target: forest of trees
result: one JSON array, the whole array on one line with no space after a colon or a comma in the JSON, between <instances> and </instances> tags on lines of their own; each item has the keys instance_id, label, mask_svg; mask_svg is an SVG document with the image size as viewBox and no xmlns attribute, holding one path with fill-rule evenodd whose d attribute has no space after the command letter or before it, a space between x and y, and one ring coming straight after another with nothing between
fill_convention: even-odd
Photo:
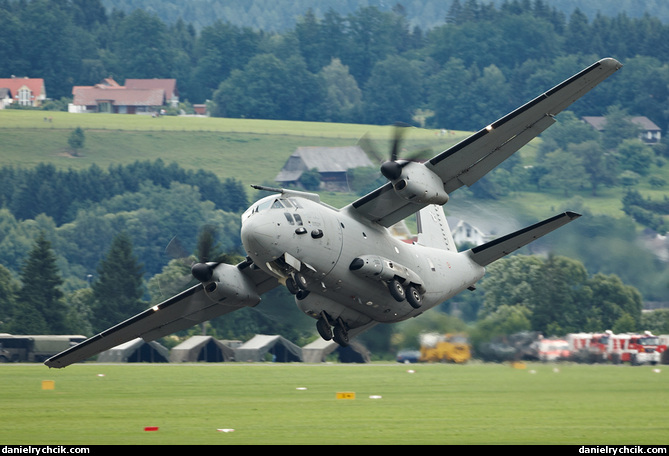
<instances>
[{"instance_id":1,"label":"forest of trees","mask_svg":"<svg viewBox=\"0 0 669 456\"><path fill-rule=\"evenodd\" d=\"M659 189L668 183L651 172L666 162L667 149L661 144L652 148L639 141L629 115L646 115L664 129L669 123L669 28L654 16L598 15L591 19L578 9L567 15L544 0L510 0L491 4L474 0L453 0L437 26L427 29L408 23L407 4L385 11L369 5L345 14L330 9L319 16L307 9L293 27L278 32L247 28L220 21L198 27L183 20L165 22L157 15L140 9L129 12L105 9L101 0L0 0L0 75L44 77L50 99L45 109L65 109L73 85L92 85L104 78L177 78L181 99L191 103L208 101L213 116L386 124L399 121L439 128L476 130L600 58L611 55L626 65L619 73L560 116L560 123L547 131L533 167L524 167L514 157L470 190L476 198L495 198L515 191L559 189L568 199L576 187L596 194L608 186L623 185L629 189L621 204L632 219L661 233L666 232L667 202L642 197L633 187L642 177ZM198 234L203 226L215 226L216 251L228 253L230 262L240 260L239 215L249 204L240 183L232 179L221 180L207 171L189 172L176 165L159 161L64 172L44 163L32 169L0 168L0 331L19 332L93 333L172 294L188 282L188 266L197 256ZM521 255L501 261L481 283L478 291L455 300L463 318L446 322L451 328L474 323L489 336L512 330L566 331L603 329L669 331L669 314L641 315L641 293L625 283L634 275L658 282L653 255L634 250L638 268L612 269L628 260L635 228L631 221L591 217L576 228L583 241L561 243L586 258L582 262L560 256L545 258ZM313 335L313 327L300 328L292 297L279 288L269 296L280 316L247 309L210 324L218 337L244 339L257 332L277 332L297 342ZM391 350L392 329L382 326L365 342L377 354ZM614 133L602 136L578 120L583 115L605 115ZM667 284L647 283L651 297L660 297ZM86 138L74 132L69 141L74 151ZM611 238L598 239L598 225L606 225ZM185 246L176 257L166 246ZM610 256L603 260L596 252L605 249ZM115 289L109 282L125 276ZM368 176L357 169L359 182ZM119 298L109 301L110 288Z\"/></svg>"},{"instance_id":2,"label":"forest of trees","mask_svg":"<svg viewBox=\"0 0 669 456\"><path fill-rule=\"evenodd\" d=\"M623 13L614 17L599 15L591 20L578 9L566 15L543 0L508 0L498 5L475 0L454 0L443 14L442 24L429 29L409 25L405 6L386 11L366 6L344 15L328 9L321 18L307 9L293 28L280 32L244 28L222 21L198 29L183 20L167 24L156 15L140 9L127 13L115 9L108 12L99 0L0 0L0 74L45 78L48 95L55 100L70 98L73 85L93 85L110 76L121 82L128 78L177 78L181 99L197 104L211 99L213 114L234 117L360 122L382 124L397 121L411 122L419 109L430 127L473 130L483 127L491 116L500 116L601 57L613 56L627 65L617 76L573 107L577 115L601 115L606 106L619 105L633 115L645 115L664 129L669 123L665 107L669 94L669 27L650 14L635 19Z\"/></svg>"},{"instance_id":3,"label":"forest of trees","mask_svg":"<svg viewBox=\"0 0 669 456\"><path fill-rule=\"evenodd\" d=\"M259 30L281 32L294 28L297 21L308 9L312 9L317 16L321 17L331 9L344 17L362 7L375 7L382 11L401 11L411 26L418 26L424 31L444 24L447 12L453 0L406 0L402 1L368 0L121 0L102 0L103 4L110 10L115 8L127 12L137 9L142 9L157 15L166 23L174 23L180 18L200 29L219 20L243 27L248 27ZM650 14L665 23L669 22L669 5L662 0L618 0L614 2L607 0L550 0L551 7L568 16L577 7L591 20L600 15L612 17L622 13L635 18ZM499 7L510 0L486 0L484 3Z\"/></svg>"}]
</instances>

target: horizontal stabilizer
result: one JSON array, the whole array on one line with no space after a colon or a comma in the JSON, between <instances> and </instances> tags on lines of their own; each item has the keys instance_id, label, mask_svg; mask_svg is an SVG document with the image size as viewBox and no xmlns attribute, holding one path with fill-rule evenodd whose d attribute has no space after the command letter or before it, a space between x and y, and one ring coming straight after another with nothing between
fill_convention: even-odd
<instances>
[{"instance_id":1,"label":"horizontal stabilizer","mask_svg":"<svg viewBox=\"0 0 669 456\"><path fill-rule=\"evenodd\" d=\"M581 216L573 212L566 212L515 232L474 248L467 252L472 260L481 266L485 266L513 252L535 240L572 221Z\"/></svg>"}]
</instances>

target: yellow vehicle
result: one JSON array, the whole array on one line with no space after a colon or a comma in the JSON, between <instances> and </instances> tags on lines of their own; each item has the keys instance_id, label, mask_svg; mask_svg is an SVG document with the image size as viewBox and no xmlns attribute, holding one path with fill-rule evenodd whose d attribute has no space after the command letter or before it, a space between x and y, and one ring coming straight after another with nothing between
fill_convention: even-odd
<instances>
[{"instance_id":1,"label":"yellow vehicle","mask_svg":"<svg viewBox=\"0 0 669 456\"><path fill-rule=\"evenodd\" d=\"M420 361L425 362L443 362L466 363L471 357L471 348L467 336L463 334L450 334L442 335L430 333L432 334L423 334L421 337Z\"/></svg>"}]
</instances>

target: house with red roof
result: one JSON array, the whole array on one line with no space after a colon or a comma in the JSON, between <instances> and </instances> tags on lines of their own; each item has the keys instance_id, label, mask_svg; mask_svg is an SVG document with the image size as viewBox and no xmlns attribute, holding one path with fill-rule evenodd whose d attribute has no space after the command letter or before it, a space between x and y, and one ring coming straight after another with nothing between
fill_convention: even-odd
<instances>
[{"instance_id":1,"label":"house with red roof","mask_svg":"<svg viewBox=\"0 0 669 456\"><path fill-rule=\"evenodd\" d=\"M0 78L0 110L12 104L22 106L39 107L46 98L46 92L43 78L13 77L9 78Z\"/></svg>"},{"instance_id":2,"label":"house with red roof","mask_svg":"<svg viewBox=\"0 0 669 456\"><path fill-rule=\"evenodd\" d=\"M178 106L178 93L175 79L127 79L125 85L121 85L111 78L107 78L94 86L73 86L73 101L68 108L69 112L82 113L100 112L107 113L132 114L149 114L158 112L166 106Z\"/></svg>"}]
</instances>

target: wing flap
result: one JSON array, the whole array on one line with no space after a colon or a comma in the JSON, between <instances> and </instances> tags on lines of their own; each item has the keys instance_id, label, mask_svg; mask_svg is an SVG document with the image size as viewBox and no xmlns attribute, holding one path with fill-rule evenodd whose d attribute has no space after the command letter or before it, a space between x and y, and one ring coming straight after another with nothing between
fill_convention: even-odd
<instances>
[{"instance_id":1,"label":"wing flap","mask_svg":"<svg viewBox=\"0 0 669 456\"><path fill-rule=\"evenodd\" d=\"M566 212L533 225L474 248L466 252L474 262L484 267L493 262L517 250L533 241L578 218L581 215L573 212Z\"/></svg>"}]
</instances>

